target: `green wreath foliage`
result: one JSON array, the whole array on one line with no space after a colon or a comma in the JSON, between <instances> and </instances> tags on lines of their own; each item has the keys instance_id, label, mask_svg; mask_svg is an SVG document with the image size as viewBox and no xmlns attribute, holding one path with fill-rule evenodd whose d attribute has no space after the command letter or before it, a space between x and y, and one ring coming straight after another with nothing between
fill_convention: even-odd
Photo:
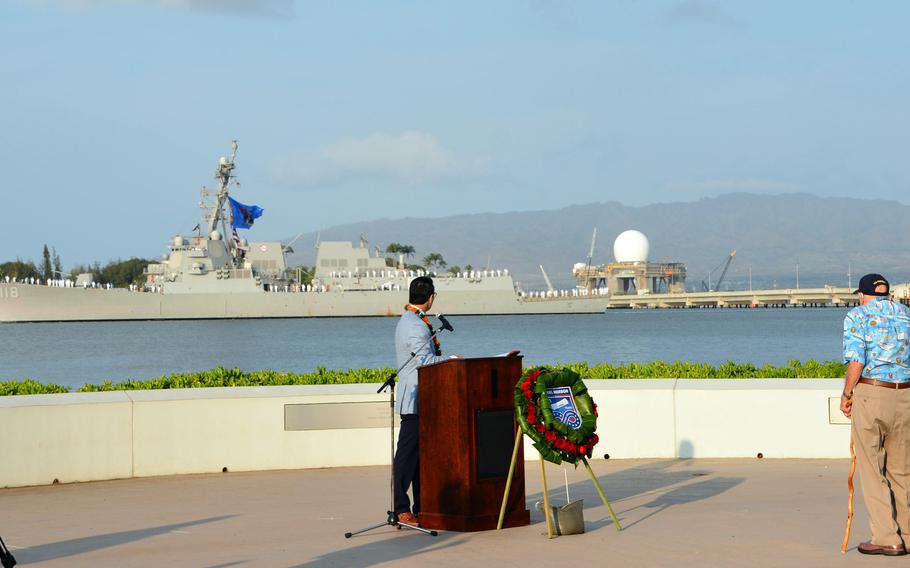
<instances>
[{"instance_id":1,"label":"green wreath foliage","mask_svg":"<svg viewBox=\"0 0 910 568\"><path fill-rule=\"evenodd\" d=\"M565 461L576 465L584 457L591 457L593 448L600 440L596 433L597 408L579 374L569 368L555 369L544 367L535 367L528 370L517 383L514 392L516 417L523 432L533 440L534 446L545 460L558 464ZM581 421L581 427L576 430L554 417L545 389L555 387L570 387Z\"/></svg>"}]
</instances>

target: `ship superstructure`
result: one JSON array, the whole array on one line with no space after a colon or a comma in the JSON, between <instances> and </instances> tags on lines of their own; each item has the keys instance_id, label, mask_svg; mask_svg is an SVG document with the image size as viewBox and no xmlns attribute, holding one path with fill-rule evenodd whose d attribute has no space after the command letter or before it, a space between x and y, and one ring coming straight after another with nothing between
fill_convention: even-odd
<instances>
[{"instance_id":1,"label":"ship superstructure","mask_svg":"<svg viewBox=\"0 0 910 568\"><path fill-rule=\"evenodd\" d=\"M204 187L201 193L200 206L203 210L202 222L197 226L195 235L173 237L168 253L164 254L159 263L149 264L146 271L145 291L176 294L218 292L231 293L260 293L283 283L286 268L283 244L279 242L261 242L249 243L237 235L229 204L229 191L233 182L237 144L233 141L231 158L222 157L215 172L218 188L214 194Z\"/></svg>"}]
</instances>

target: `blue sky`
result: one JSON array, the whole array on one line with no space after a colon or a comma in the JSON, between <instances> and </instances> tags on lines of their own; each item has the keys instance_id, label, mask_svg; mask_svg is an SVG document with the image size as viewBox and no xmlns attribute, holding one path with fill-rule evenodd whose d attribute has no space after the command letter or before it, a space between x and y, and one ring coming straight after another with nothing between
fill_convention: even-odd
<instances>
[{"instance_id":1,"label":"blue sky","mask_svg":"<svg viewBox=\"0 0 910 568\"><path fill-rule=\"evenodd\" d=\"M189 231L197 221L198 189L208 185L217 160L239 139L237 199L266 208L250 238L280 238L338 224L378 218L556 208L571 204L615 200L629 205L691 200L731 192L781 193L799 191L825 196L865 196L909 202L910 78L908 71L910 4L899 2L807 1L715 2L710 0L563 2L303 2L291 0L10 0L0 3L0 163L5 217L0 259L38 258L44 242L55 245L65 264L160 254L172 234Z\"/></svg>"}]
</instances>

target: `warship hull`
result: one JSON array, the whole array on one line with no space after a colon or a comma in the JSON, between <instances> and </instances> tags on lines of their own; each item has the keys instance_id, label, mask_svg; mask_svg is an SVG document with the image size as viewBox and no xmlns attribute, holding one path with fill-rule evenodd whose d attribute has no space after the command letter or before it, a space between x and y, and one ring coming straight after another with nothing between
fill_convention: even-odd
<instances>
[{"instance_id":1,"label":"warship hull","mask_svg":"<svg viewBox=\"0 0 910 568\"><path fill-rule=\"evenodd\" d=\"M129 291L124 289L62 288L22 284L0 283L0 323L27 322L210 319L233 319L398 316L408 300L406 291L363 290L359 291L228 293L215 292L168 294ZM444 279L436 284L439 294L433 312L449 315L567 314L603 313L607 306L607 296L543 298L525 298L517 296L512 290L468 290L448 289Z\"/></svg>"},{"instance_id":2,"label":"warship hull","mask_svg":"<svg viewBox=\"0 0 910 568\"><path fill-rule=\"evenodd\" d=\"M372 256L362 235L359 249L347 241L316 242L317 256L313 272L304 278L302 268L289 269L285 257L294 242L248 242L237 234L237 229L250 229L264 210L256 205L244 205L229 195L229 188L238 186L233 174L238 143L233 140L231 158L221 157L214 175L218 183L217 193L202 189L200 205L205 212L193 235L174 235L160 261L150 262L144 270L145 283L132 283L127 290L96 285L93 274L80 274L74 279L53 280L28 278L28 283L7 277L0 285L0 322L166 320L392 316L400 314L408 299L408 287L415 278L430 274L425 268L405 265L406 252L400 249L398 261L381 255L378 246ZM456 315L601 313L607 308L607 296L578 290L527 294L519 292L507 270L473 270L468 266L465 271L456 270L433 276L438 294L434 312Z\"/></svg>"}]
</instances>

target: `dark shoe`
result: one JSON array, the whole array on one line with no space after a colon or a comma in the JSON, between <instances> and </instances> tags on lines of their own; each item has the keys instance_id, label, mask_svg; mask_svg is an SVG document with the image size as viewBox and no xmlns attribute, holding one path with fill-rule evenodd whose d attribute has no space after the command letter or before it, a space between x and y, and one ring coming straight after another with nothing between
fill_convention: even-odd
<instances>
[{"instance_id":1,"label":"dark shoe","mask_svg":"<svg viewBox=\"0 0 910 568\"><path fill-rule=\"evenodd\" d=\"M876 554L880 554L890 556L898 556L908 554L902 544L886 546L872 544L871 541L861 543L857 548L858 552L871 555Z\"/></svg>"},{"instance_id":2,"label":"dark shoe","mask_svg":"<svg viewBox=\"0 0 910 568\"><path fill-rule=\"evenodd\" d=\"M399 523L409 525L418 526L418 517L409 512L398 513L398 519Z\"/></svg>"}]
</instances>

